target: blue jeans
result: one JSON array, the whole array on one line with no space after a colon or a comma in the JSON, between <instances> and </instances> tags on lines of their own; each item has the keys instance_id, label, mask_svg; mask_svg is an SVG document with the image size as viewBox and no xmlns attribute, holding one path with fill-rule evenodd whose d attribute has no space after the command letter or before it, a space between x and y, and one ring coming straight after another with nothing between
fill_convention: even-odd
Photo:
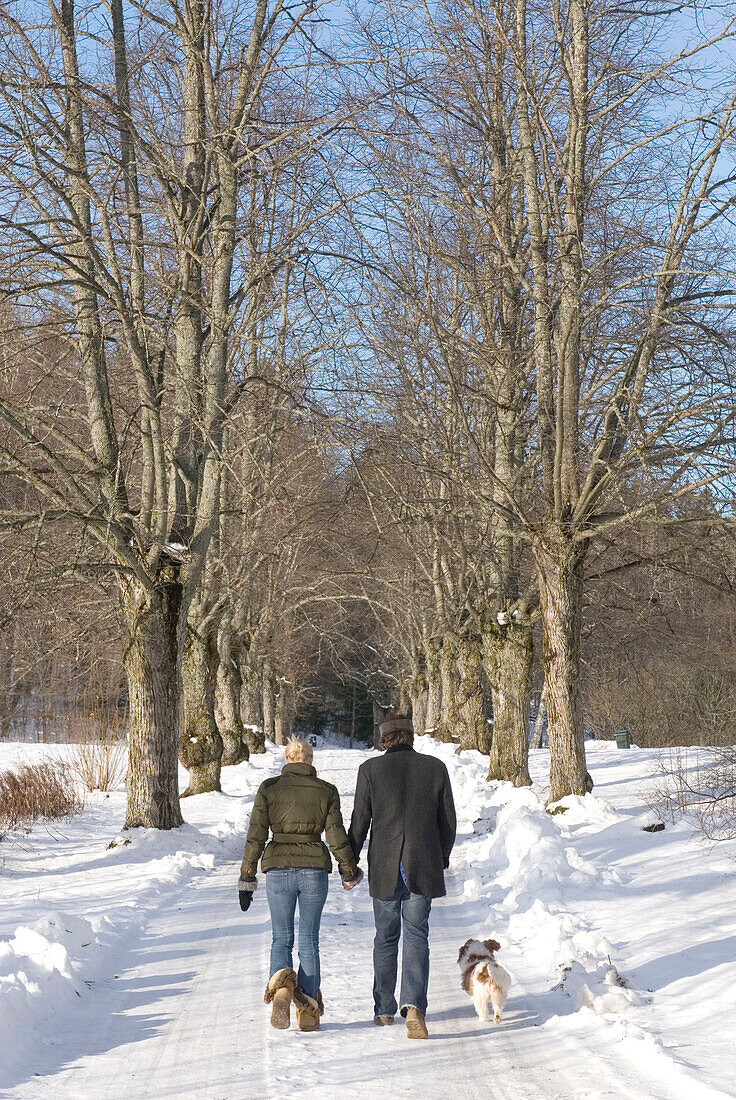
<instances>
[{"instance_id":1,"label":"blue jeans","mask_svg":"<svg viewBox=\"0 0 736 1100\"><path fill-rule=\"evenodd\" d=\"M299 933L298 950L300 963L297 978L298 984L308 996L315 997L320 987L319 932L321 916L328 892L328 873L323 869L309 868L274 869L267 873L266 890L272 925L272 943L270 959L270 976L283 968L293 968L294 920L297 901L299 906Z\"/></svg>"},{"instance_id":2,"label":"blue jeans","mask_svg":"<svg viewBox=\"0 0 736 1100\"><path fill-rule=\"evenodd\" d=\"M401 1014L405 1017L407 1007L412 1006L426 1013L429 972L429 951L428 928L431 898L411 893L400 876L394 896L384 899L373 899L374 916L376 929L373 957L374 965L374 1008L376 1016L383 1015L393 1016L397 1008L395 993L397 977L398 949L400 936L403 932L402 967L400 998Z\"/></svg>"}]
</instances>

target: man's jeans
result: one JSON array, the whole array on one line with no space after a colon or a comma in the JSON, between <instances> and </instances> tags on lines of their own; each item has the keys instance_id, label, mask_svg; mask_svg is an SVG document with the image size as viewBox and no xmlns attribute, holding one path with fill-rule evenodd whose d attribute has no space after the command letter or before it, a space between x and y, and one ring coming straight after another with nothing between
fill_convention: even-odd
<instances>
[{"instance_id":1,"label":"man's jeans","mask_svg":"<svg viewBox=\"0 0 736 1100\"><path fill-rule=\"evenodd\" d=\"M321 915L328 894L328 873L321 868L273 869L267 873L266 890L272 925L272 943L270 959L270 976L283 968L292 968L295 907L299 903L299 933L298 950L300 963L297 978L298 984L307 995L314 998L320 986L319 935Z\"/></svg>"},{"instance_id":2,"label":"man's jeans","mask_svg":"<svg viewBox=\"0 0 736 1100\"><path fill-rule=\"evenodd\" d=\"M431 905L430 898L410 892L400 877L394 895L385 899L373 899L376 933L374 943L374 1003L375 1015L393 1016L398 1008L395 996L399 937L403 931L402 968L400 998L401 1014L405 1016L407 1007L412 1006L426 1013L429 970L428 922Z\"/></svg>"}]
</instances>

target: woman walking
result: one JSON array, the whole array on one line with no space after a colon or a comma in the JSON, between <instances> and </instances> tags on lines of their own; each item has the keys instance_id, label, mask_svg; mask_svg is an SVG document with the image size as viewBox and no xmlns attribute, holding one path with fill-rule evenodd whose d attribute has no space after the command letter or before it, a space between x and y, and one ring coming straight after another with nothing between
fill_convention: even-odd
<instances>
[{"instance_id":1,"label":"woman walking","mask_svg":"<svg viewBox=\"0 0 736 1100\"><path fill-rule=\"evenodd\" d=\"M273 929L269 976L264 1001L273 1004L271 1022L277 1029L290 1027L290 1002L294 1000L298 1025L304 1031L315 1030L324 1011L320 988L319 932L321 916L328 892L328 874L333 869L329 853L321 838L322 831L339 868L345 889L351 889L363 878L344 829L337 787L317 777L311 745L303 740L291 739L286 747L286 763L279 776L266 779L260 786L255 799L249 825L238 886L241 909L247 911L256 887L256 869L262 853L261 870L266 873L266 891ZM299 908L298 973L293 970L294 921L297 904Z\"/></svg>"}]
</instances>

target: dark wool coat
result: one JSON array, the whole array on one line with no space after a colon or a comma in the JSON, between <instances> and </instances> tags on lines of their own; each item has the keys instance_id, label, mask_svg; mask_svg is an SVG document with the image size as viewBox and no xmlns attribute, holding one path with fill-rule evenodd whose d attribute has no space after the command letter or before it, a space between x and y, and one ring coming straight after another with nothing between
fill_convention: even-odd
<instances>
[{"instance_id":1,"label":"dark wool coat","mask_svg":"<svg viewBox=\"0 0 736 1100\"><path fill-rule=\"evenodd\" d=\"M328 849L319 837L324 830L330 849L344 875L353 875L358 868L343 825L338 790L334 785L318 778L314 767L304 763L289 763L284 766L279 776L267 779L259 787L252 810L241 869L241 879L252 878L256 873L258 861L264 852L261 867L264 872L279 868L320 868L331 872L332 866Z\"/></svg>"},{"instance_id":2,"label":"dark wool coat","mask_svg":"<svg viewBox=\"0 0 736 1100\"><path fill-rule=\"evenodd\" d=\"M369 890L373 898L389 898L396 892L401 861L410 892L433 898L446 894L443 869L447 868L456 833L456 817L449 775L444 764L434 757L419 753L409 746L401 745L363 763L358 772L354 807L348 836L356 859L360 856L369 828L371 833L368 854Z\"/></svg>"}]
</instances>

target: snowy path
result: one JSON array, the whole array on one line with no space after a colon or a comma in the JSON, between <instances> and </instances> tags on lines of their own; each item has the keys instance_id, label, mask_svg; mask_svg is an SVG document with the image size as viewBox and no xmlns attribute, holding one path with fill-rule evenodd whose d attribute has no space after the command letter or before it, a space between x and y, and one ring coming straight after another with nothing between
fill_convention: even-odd
<instances>
[{"instance_id":1,"label":"snowy path","mask_svg":"<svg viewBox=\"0 0 736 1100\"><path fill-rule=\"evenodd\" d=\"M366 1098L486 1098L558 1100L641 1100L700 1100L725 1096L684 1070L644 1035L617 1034L616 1025L573 1003L568 993L554 988L544 961L525 951L523 939L504 925L504 908L473 888L488 853L489 835L472 833L473 807L463 816L446 898L432 906L429 1042L408 1042L400 1019L392 1028L376 1028L372 1022L371 985L372 910L365 886L347 895L333 874L322 930L323 989L327 1008L321 1031L312 1035L271 1030L263 1000L270 936L265 890L260 889L247 916L238 909L234 886L243 833L222 834L223 851L215 871L168 888L143 928L131 933L115 954L114 973L103 976L75 1010L61 1017L34 1060L34 1073L0 1094L9 1100L137 1100L165 1098L232 1100L249 1097ZM459 985L456 950L468 936L494 934L505 944L501 959L515 978L502 1025L481 1024ZM331 750L318 753L319 772L339 785L346 820L350 813L356 771L364 753ZM458 773L459 803L489 796ZM213 806L203 795L201 815L205 821Z\"/></svg>"},{"instance_id":2,"label":"snowy path","mask_svg":"<svg viewBox=\"0 0 736 1100\"><path fill-rule=\"evenodd\" d=\"M380 1082L389 1083L388 1097L443 1095L449 1081L457 1097L612 1097L637 1095L629 1091L601 1087L598 1065L581 1074L579 1053L573 1047L562 1057L559 1035L531 1043L537 1018L532 998L514 990L501 1028L480 1024L458 983L457 948L475 929L464 926L463 905L451 897L435 904L432 921L431 1039L426 1045L407 1042L402 1021L387 1030L372 1025L371 986L372 916L367 891L344 895L334 874L321 937L327 1012L321 1031L315 1035L273 1032L263 1001L270 933L266 900L262 889L246 918L235 906L232 866L189 884L148 926L141 942L130 952L124 969L97 994L92 1032L79 1037L79 1027L56 1035L59 1047L72 1054L79 1044L85 1051L59 1071L38 1077L8 1095L38 1100L48 1096L102 1100L187 1097L227 1100L253 1095L266 1097L317 1096L334 1087L336 1096L376 1097ZM321 769L321 773L339 784L347 817L358 754L345 754L353 758L348 767ZM450 893L459 893L458 884L449 878Z\"/></svg>"},{"instance_id":3,"label":"snowy path","mask_svg":"<svg viewBox=\"0 0 736 1100\"><path fill-rule=\"evenodd\" d=\"M269 932L264 896L245 926L238 912L222 919L232 901L232 874L222 871L203 879L169 914L152 920L138 949L132 951L120 976L98 992L90 1031L80 1036L78 1027L56 1036L69 1058L64 1067L16 1088L8 1096L38 1100L53 1097L96 1100L199 1097L203 1100L234 1100L241 1097L324 1096L327 1089L336 1097L376 1097L385 1082L387 1097L443 1096L449 1084L456 1097L598 1097L643 1095L629 1090L602 1088L596 1064L581 1073L580 1054L573 1045L562 1055L559 1035L536 1042L534 1004L516 989L503 1025L492 1030L475 1019L459 984L455 960L459 933L457 907L447 903L435 911L432 942L431 1039L425 1044L409 1043L399 1022L391 1029L377 1029L371 1022L370 983L370 933L365 900L351 929L344 974L334 954L335 945L346 938L341 898L333 894L323 936L324 988L331 990L325 1020L319 1034L275 1033L268 1025L268 1009L263 1004Z\"/></svg>"}]
</instances>

